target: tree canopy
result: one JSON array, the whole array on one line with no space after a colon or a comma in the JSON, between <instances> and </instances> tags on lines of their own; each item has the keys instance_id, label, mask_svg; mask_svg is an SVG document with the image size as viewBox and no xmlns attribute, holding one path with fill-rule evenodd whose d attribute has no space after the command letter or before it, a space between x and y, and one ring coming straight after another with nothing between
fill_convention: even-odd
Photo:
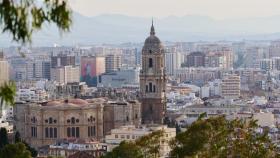
<instances>
[{"instance_id":1,"label":"tree canopy","mask_svg":"<svg viewBox=\"0 0 280 158\"><path fill-rule=\"evenodd\" d=\"M37 30L41 29L44 23L54 23L60 30L65 31L69 30L72 22L71 17L71 11L67 4L67 0L41 0L43 1L35 0L0 0L0 27L3 32L11 33L14 41L25 43L26 42L31 42L32 33Z\"/></svg>"},{"instance_id":2,"label":"tree canopy","mask_svg":"<svg viewBox=\"0 0 280 158\"><path fill-rule=\"evenodd\" d=\"M0 150L0 158L32 158L31 153L27 150L25 145L22 143L17 143L15 144L10 144L6 145L3 149Z\"/></svg>"},{"instance_id":3,"label":"tree canopy","mask_svg":"<svg viewBox=\"0 0 280 158\"><path fill-rule=\"evenodd\" d=\"M172 149L171 155L180 158L192 157L215 158L222 158L226 157L237 158L264 158L279 157L276 152L276 148L274 144L273 144L265 131L261 133L256 131L258 127L255 120L246 121L244 120L226 120L225 116L221 116L217 117L213 117L206 119L200 118L189 127L186 131L181 133L177 135L175 139L170 143L173 150Z\"/></svg>"}]
</instances>

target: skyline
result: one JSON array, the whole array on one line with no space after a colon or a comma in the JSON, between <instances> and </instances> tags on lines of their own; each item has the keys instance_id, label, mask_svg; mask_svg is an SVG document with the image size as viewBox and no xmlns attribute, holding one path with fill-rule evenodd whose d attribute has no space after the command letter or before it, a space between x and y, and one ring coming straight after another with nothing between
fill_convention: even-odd
<instances>
[{"instance_id":1,"label":"skyline","mask_svg":"<svg viewBox=\"0 0 280 158\"><path fill-rule=\"evenodd\" d=\"M170 16L176 16L195 15L208 16L215 19L219 20L228 19L235 19L257 17L264 17L271 16L280 15L280 0L234 0L236 1L228 0L213 0L209 1L199 0L189 0L185 1L179 0L163 0L165 1L155 0L151 1L145 0L140 1L132 0L78 0L69 0L71 8L76 12L89 17L94 16L105 14L120 14L129 16L148 17L162 18Z\"/></svg>"}]
</instances>

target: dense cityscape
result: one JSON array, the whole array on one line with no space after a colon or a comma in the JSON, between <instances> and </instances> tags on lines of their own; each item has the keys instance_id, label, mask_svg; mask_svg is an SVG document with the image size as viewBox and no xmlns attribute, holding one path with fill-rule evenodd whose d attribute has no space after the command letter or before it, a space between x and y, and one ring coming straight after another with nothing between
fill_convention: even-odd
<instances>
[{"instance_id":1,"label":"dense cityscape","mask_svg":"<svg viewBox=\"0 0 280 158\"><path fill-rule=\"evenodd\" d=\"M27 35L22 36L10 28L14 41L22 42L22 45L1 47L0 52L0 158L27 158L31 157L50 158L64 157L69 158L182 158L190 157L205 158L264 158L279 157L280 147L280 40L234 40L178 42L163 40L157 30L156 20L151 20L151 24L147 28L146 33L147 37L140 42L130 42L118 44L101 44L65 46L56 44L52 46L35 46L23 45L31 38ZM57 22L50 17L49 21L53 20L59 27L67 29L68 24Z\"/></svg>"}]
</instances>

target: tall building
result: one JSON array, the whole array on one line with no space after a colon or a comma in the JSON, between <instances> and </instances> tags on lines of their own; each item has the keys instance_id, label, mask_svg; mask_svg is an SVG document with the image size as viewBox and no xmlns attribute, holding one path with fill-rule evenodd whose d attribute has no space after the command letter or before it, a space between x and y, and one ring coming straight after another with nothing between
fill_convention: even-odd
<instances>
[{"instance_id":1,"label":"tall building","mask_svg":"<svg viewBox=\"0 0 280 158\"><path fill-rule=\"evenodd\" d=\"M100 56L85 56L81 58L81 81L85 82L90 86L97 86L98 80L100 79L98 79L101 74L105 73L105 58Z\"/></svg>"},{"instance_id":2,"label":"tall building","mask_svg":"<svg viewBox=\"0 0 280 158\"><path fill-rule=\"evenodd\" d=\"M280 41L278 40L274 41L272 41L269 47L269 58L276 57L280 57L280 52L279 54L280 50Z\"/></svg>"},{"instance_id":3,"label":"tall building","mask_svg":"<svg viewBox=\"0 0 280 158\"><path fill-rule=\"evenodd\" d=\"M187 56L187 66L190 67L204 67L205 65L205 54L201 52L193 52L188 55Z\"/></svg>"},{"instance_id":4,"label":"tall building","mask_svg":"<svg viewBox=\"0 0 280 158\"><path fill-rule=\"evenodd\" d=\"M71 65L75 65L75 56L69 56L65 54L60 54L56 56L52 56L51 59L51 67L53 68L58 67Z\"/></svg>"},{"instance_id":5,"label":"tall building","mask_svg":"<svg viewBox=\"0 0 280 158\"><path fill-rule=\"evenodd\" d=\"M142 51L142 69L140 73L140 88L142 104L142 123L147 124L153 123L160 124L162 123L165 114L166 106L166 82L165 67L164 69L165 63L164 48L159 38L155 36L155 32L153 23L151 27L150 35L145 41Z\"/></svg>"},{"instance_id":6,"label":"tall building","mask_svg":"<svg viewBox=\"0 0 280 158\"><path fill-rule=\"evenodd\" d=\"M4 83L5 82L9 81L9 66L8 62L4 59L3 54L2 57L0 59L0 85Z\"/></svg>"},{"instance_id":7,"label":"tall building","mask_svg":"<svg viewBox=\"0 0 280 158\"><path fill-rule=\"evenodd\" d=\"M175 75L175 70L179 69L181 66L182 61L182 57L181 53L177 52L176 48L169 48L171 49L166 49L165 56L165 64L167 76L168 75L172 76Z\"/></svg>"},{"instance_id":8,"label":"tall building","mask_svg":"<svg viewBox=\"0 0 280 158\"><path fill-rule=\"evenodd\" d=\"M65 66L61 67L53 68L51 70L51 80L56 81L60 83L63 83L68 84L66 83L80 82L80 67L78 66Z\"/></svg>"},{"instance_id":9,"label":"tall building","mask_svg":"<svg viewBox=\"0 0 280 158\"><path fill-rule=\"evenodd\" d=\"M106 55L105 60L106 65L105 66L107 74L109 72L113 72L119 70L121 67L121 56L118 54L108 54L110 55Z\"/></svg>"},{"instance_id":10,"label":"tall building","mask_svg":"<svg viewBox=\"0 0 280 158\"><path fill-rule=\"evenodd\" d=\"M224 98L230 99L234 99L239 98L240 94L240 76L233 74L235 75L230 75L226 76L222 79L221 88L221 93Z\"/></svg>"}]
</instances>

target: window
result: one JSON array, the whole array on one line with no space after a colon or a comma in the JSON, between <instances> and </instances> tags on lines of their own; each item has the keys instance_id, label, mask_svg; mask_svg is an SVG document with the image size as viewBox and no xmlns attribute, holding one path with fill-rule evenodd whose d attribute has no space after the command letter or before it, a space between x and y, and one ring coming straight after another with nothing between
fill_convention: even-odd
<instances>
[{"instance_id":1,"label":"window","mask_svg":"<svg viewBox=\"0 0 280 158\"><path fill-rule=\"evenodd\" d=\"M152 83L150 81L149 86L149 92L152 92Z\"/></svg>"},{"instance_id":2,"label":"window","mask_svg":"<svg viewBox=\"0 0 280 158\"><path fill-rule=\"evenodd\" d=\"M130 135L126 135L128 136L125 138L130 139Z\"/></svg>"},{"instance_id":3,"label":"window","mask_svg":"<svg viewBox=\"0 0 280 158\"><path fill-rule=\"evenodd\" d=\"M72 127L71 132L71 136L74 137L75 137L75 127Z\"/></svg>"},{"instance_id":4,"label":"window","mask_svg":"<svg viewBox=\"0 0 280 158\"><path fill-rule=\"evenodd\" d=\"M67 137L71 137L71 128L69 126L67 129Z\"/></svg>"},{"instance_id":5,"label":"window","mask_svg":"<svg viewBox=\"0 0 280 158\"><path fill-rule=\"evenodd\" d=\"M152 68L153 66L153 59L151 58L149 58L149 68Z\"/></svg>"},{"instance_id":6,"label":"window","mask_svg":"<svg viewBox=\"0 0 280 158\"><path fill-rule=\"evenodd\" d=\"M75 118L73 116L71 119L71 123L74 124L75 124Z\"/></svg>"},{"instance_id":7,"label":"window","mask_svg":"<svg viewBox=\"0 0 280 158\"><path fill-rule=\"evenodd\" d=\"M45 128L45 137L48 138L49 138L49 132L48 128Z\"/></svg>"},{"instance_id":8,"label":"window","mask_svg":"<svg viewBox=\"0 0 280 158\"><path fill-rule=\"evenodd\" d=\"M37 136L37 127L31 127L31 137L32 137L36 138Z\"/></svg>"},{"instance_id":9,"label":"window","mask_svg":"<svg viewBox=\"0 0 280 158\"><path fill-rule=\"evenodd\" d=\"M126 137L123 135L121 135L121 139L124 139Z\"/></svg>"},{"instance_id":10,"label":"window","mask_svg":"<svg viewBox=\"0 0 280 158\"><path fill-rule=\"evenodd\" d=\"M94 137L96 134L96 130L95 126L88 126L88 136L90 137Z\"/></svg>"},{"instance_id":11,"label":"window","mask_svg":"<svg viewBox=\"0 0 280 158\"><path fill-rule=\"evenodd\" d=\"M54 128L54 138L57 138L57 128Z\"/></svg>"},{"instance_id":12,"label":"window","mask_svg":"<svg viewBox=\"0 0 280 158\"><path fill-rule=\"evenodd\" d=\"M156 87L157 86L153 85L153 92L155 92Z\"/></svg>"},{"instance_id":13,"label":"window","mask_svg":"<svg viewBox=\"0 0 280 158\"><path fill-rule=\"evenodd\" d=\"M129 117L127 115L126 119L127 123L129 121Z\"/></svg>"},{"instance_id":14,"label":"window","mask_svg":"<svg viewBox=\"0 0 280 158\"><path fill-rule=\"evenodd\" d=\"M118 138L118 135L115 135L115 138Z\"/></svg>"},{"instance_id":15,"label":"window","mask_svg":"<svg viewBox=\"0 0 280 158\"><path fill-rule=\"evenodd\" d=\"M135 119L138 119L138 114L135 114Z\"/></svg>"},{"instance_id":16,"label":"window","mask_svg":"<svg viewBox=\"0 0 280 158\"><path fill-rule=\"evenodd\" d=\"M76 138L79 138L79 127L76 127Z\"/></svg>"},{"instance_id":17,"label":"window","mask_svg":"<svg viewBox=\"0 0 280 158\"><path fill-rule=\"evenodd\" d=\"M53 138L53 128L52 127L48 129L51 131L49 132L50 136L49 134L50 138Z\"/></svg>"},{"instance_id":18,"label":"window","mask_svg":"<svg viewBox=\"0 0 280 158\"><path fill-rule=\"evenodd\" d=\"M76 123L79 123L79 119L76 119Z\"/></svg>"},{"instance_id":19,"label":"window","mask_svg":"<svg viewBox=\"0 0 280 158\"><path fill-rule=\"evenodd\" d=\"M49 120L49 124L52 124L53 122L53 120L50 116Z\"/></svg>"},{"instance_id":20,"label":"window","mask_svg":"<svg viewBox=\"0 0 280 158\"><path fill-rule=\"evenodd\" d=\"M146 92L148 92L148 85L146 85Z\"/></svg>"}]
</instances>

